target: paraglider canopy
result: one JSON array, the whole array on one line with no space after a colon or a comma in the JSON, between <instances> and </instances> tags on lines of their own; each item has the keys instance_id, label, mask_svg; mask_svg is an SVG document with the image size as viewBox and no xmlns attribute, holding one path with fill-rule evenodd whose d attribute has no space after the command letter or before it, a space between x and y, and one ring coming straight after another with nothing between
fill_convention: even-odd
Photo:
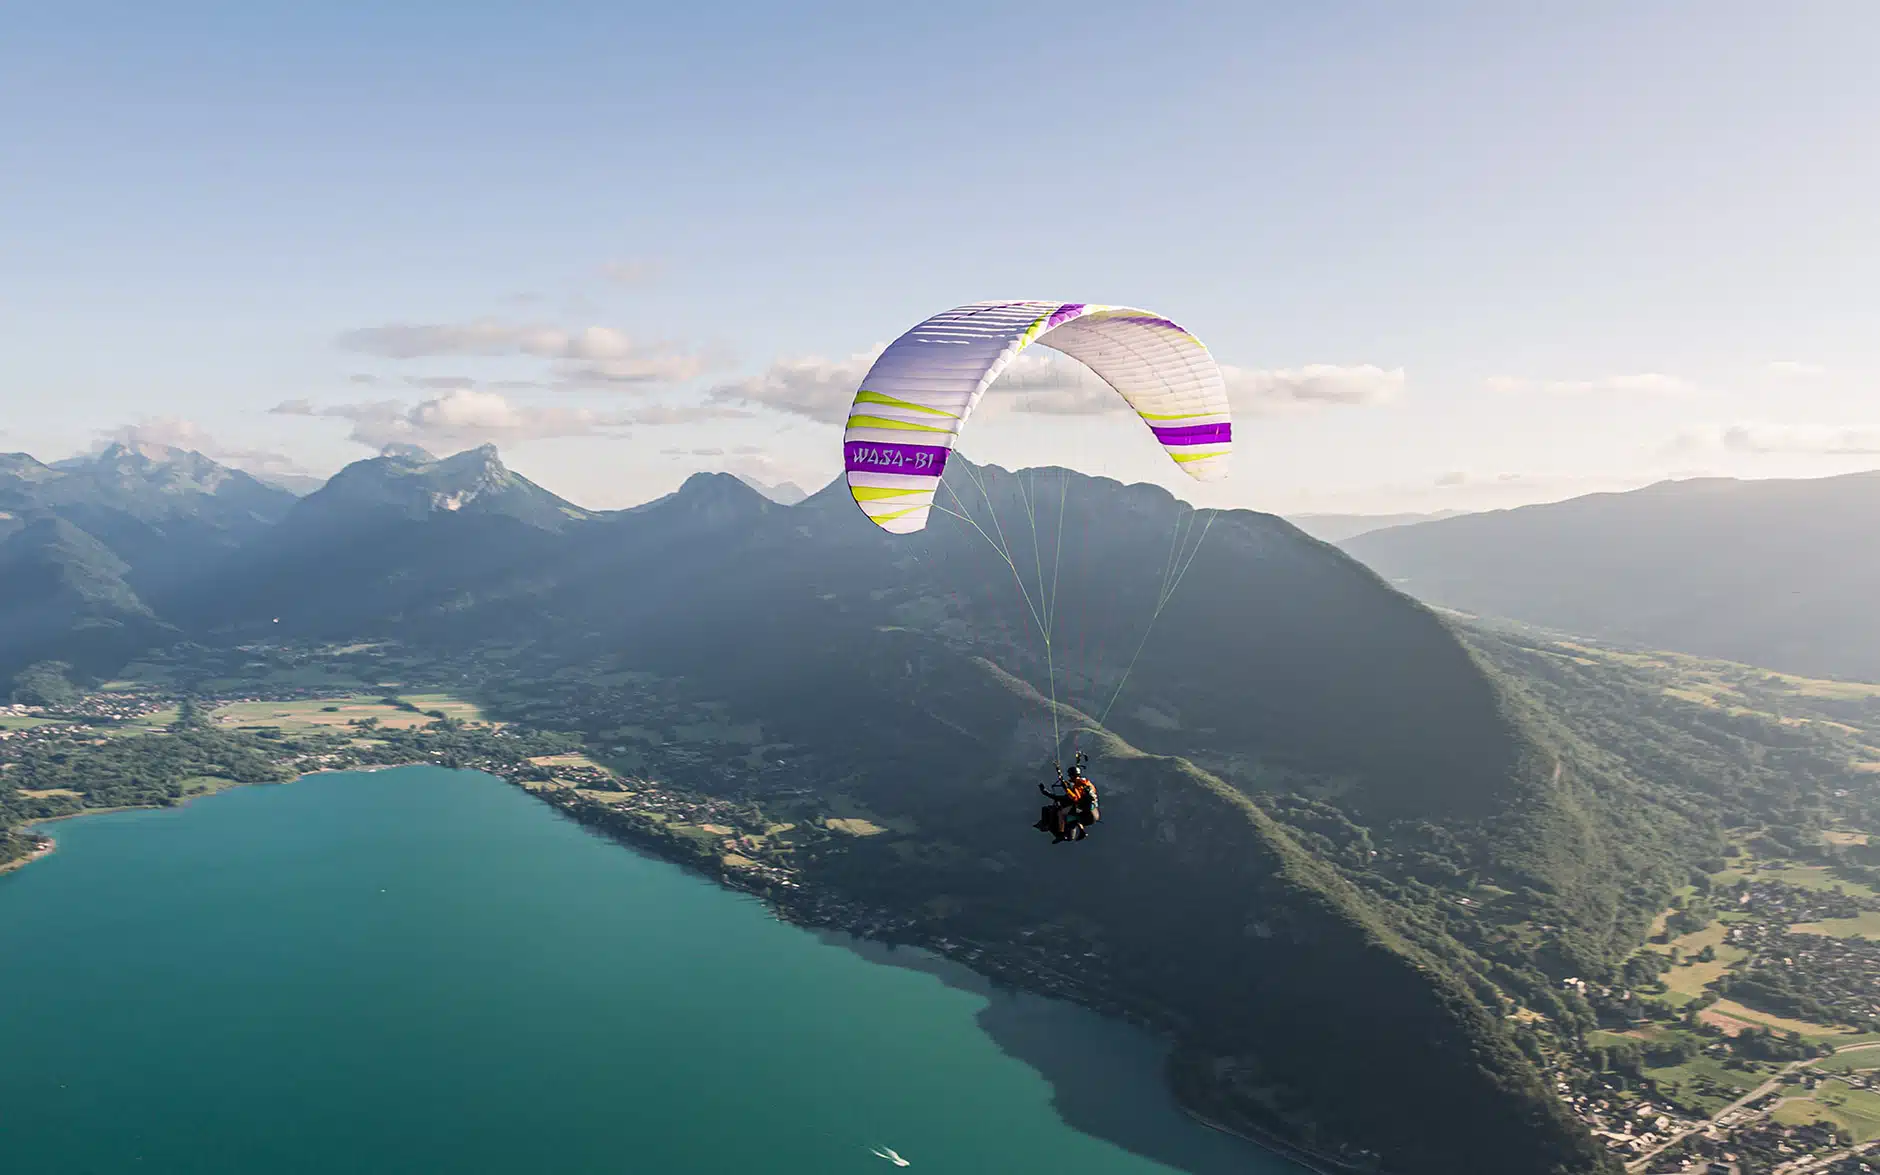
<instances>
[{"instance_id":1,"label":"paraglider canopy","mask_svg":"<svg viewBox=\"0 0 1880 1175\"><path fill-rule=\"evenodd\" d=\"M854 399L843 438L846 478L857 504L879 526L894 534L924 529L948 458L966 421L984 393L1024 348L1035 343L1076 358L1118 393L1139 416L1178 467L1199 481L1226 477L1232 420L1222 374L1202 342L1172 321L1142 309L1092 304L1030 301L972 303L932 316L896 339L874 363Z\"/></svg>"}]
</instances>

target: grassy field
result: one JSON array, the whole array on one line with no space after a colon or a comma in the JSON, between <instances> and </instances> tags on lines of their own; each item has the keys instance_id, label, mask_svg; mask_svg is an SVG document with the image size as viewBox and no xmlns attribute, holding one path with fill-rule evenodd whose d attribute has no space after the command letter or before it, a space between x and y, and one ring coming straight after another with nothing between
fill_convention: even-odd
<instances>
[{"instance_id":1,"label":"grassy field","mask_svg":"<svg viewBox=\"0 0 1880 1175\"><path fill-rule=\"evenodd\" d=\"M467 722L484 722L484 717L477 705L444 693L405 694L403 699L425 711L436 710L450 718Z\"/></svg>"},{"instance_id":2,"label":"grassy field","mask_svg":"<svg viewBox=\"0 0 1880 1175\"><path fill-rule=\"evenodd\" d=\"M1663 1068L1648 1068L1643 1071L1666 1095L1691 1108L1713 1113L1768 1078L1768 1074L1733 1070L1725 1067L1722 1061L1709 1057L1699 1056L1681 1065ZM1717 1092L1710 1094L1698 1093L1699 1087L1706 1079Z\"/></svg>"},{"instance_id":3,"label":"grassy field","mask_svg":"<svg viewBox=\"0 0 1880 1175\"><path fill-rule=\"evenodd\" d=\"M264 701L232 703L216 708L210 717L216 724L241 728L277 727L285 731L302 731L318 729L342 729L356 719L375 718L384 729L401 729L425 725L434 720L427 714L410 712L385 704L376 696L351 695L339 697L283 702ZM451 717L472 721L480 719L480 713L474 705L439 693L408 696L407 701L423 710L437 710Z\"/></svg>"},{"instance_id":4,"label":"grassy field","mask_svg":"<svg viewBox=\"0 0 1880 1175\"><path fill-rule=\"evenodd\" d=\"M1608 1047L1612 1045L1629 1041L1635 1043L1651 1037L1655 1031L1640 1031L1620 1032L1602 1029L1596 1029L1585 1034L1589 1045Z\"/></svg>"},{"instance_id":5,"label":"grassy field","mask_svg":"<svg viewBox=\"0 0 1880 1175\"><path fill-rule=\"evenodd\" d=\"M855 826L866 825L874 827L877 831L890 830L906 835L912 835L919 831L914 821L908 818L889 819L871 811L847 795L834 793L827 797L827 810L831 818L824 822L832 827L838 822L848 822Z\"/></svg>"},{"instance_id":6,"label":"grassy field","mask_svg":"<svg viewBox=\"0 0 1880 1175\"><path fill-rule=\"evenodd\" d=\"M1880 1047L1851 1049L1817 1061L1814 1067L1825 1072L1844 1073L1880 1069Z\"/></svg>"},{"instance_id":7,"label":"grassy field","mask_svg":"<svg viewBox=\"0 0 1880 1175\"><path fill-rule=\"evenodd\" d=\"M888 830L882 826L864 818L830 818L825 820L825 826L832 830L850 835L863 837L877 835Z\"/></svg>"},{"instance_id":8,"label":"grassy field","mask_svg":"<svg viewBox=\"0 0 1880 1175\"><path fill-rule=\"evenodd\" d=\"M1759 868L1752 876L1759 879L1779 881L1796 887L1824 891L1840 890L1850 895L1880 899L1880 893L1865 885L1836 877L1824 866L1785 865L1774 869Z\"/></svg>"},{"instance_id":9,"label":"grassy field","mask_svg":"<svg viewBox=\"0 0 1880 1175\"><path fill-rule=\"evenodd\" d=\"M23 730L55 723L59 720L26 715L0 715L0 730Z\"/></svg>"},{"instance_id":10,"label":"grassy field","mask_svg":"<svg viewBox=\"0 0 1880 1175\"><path fill-rule=\"evenodd\" d=\"M217 776L192 776L181 781L185 796L196 796L208 794L229 788L243 786L240 782Z\"/></svg>"},{"instance_id":11,"label":"grassy field","mask_svg":"<svg viewBox=\"0 0 1880 1175\"><path fill-rule=\"evenodd\" d=\"M1708 1007L1698 1012L1698 1018L1701 1022L1719 1028L1725 1035L1734 1036L1744 1031L1759 1026L1749 1021L1742 1020L1717 1012L1714 1007Z\"/></svg>"},{"instance_id":12,"label":"grassy field","mask_svg":"<svg viewBox=\"0 0 1880 1175\"><path fill-rule=\"evenodd\" d=\"M1714 923L1700 931L1682 936L1663 948L1654 948L1667 955L1672 946L1679 948L1686 962L1674 966L1661 977L1672 993L1693 999L1702 994L1706 986L1722 975L1730 966L1746 957L1748 953L1741 948L1723 944L1728 928L1724 923ZM1714 949L1717 958L1710 962L1689 962L1706 946Z\"/></svg>"},{"instance_id":13,"label":"grassy field","mask_svg":"<svg viewBox=\"0 0 1880 1175\"><path fill-rule=\"evenodd\" d=\"M1772 1116L1780 1123L1798 1125L1824 1120L1844 1127L1852 1133L1856 1141L1863 1142L1880 1136L1880 1094L1852 1088L1839 1081L1825 1081L1810 1095L1785 1101L1777 1107Z\"/></svg>"},{"instance_id":14,"label":"grassy field","mask_svg":"<svg viewBox=\"0 0 1880 1175\"><path fill-rule=\"evenodd\" d=\"M617 774L609 768L584 754L576 753L570 753L535 757L529 760L534 765L555 768L589 768L610 775Z\"/></svg>"},{"instance_id":15,"label":"grassy field","mask_svg":"<svg viewBox=\"0 0 1880 1175\"><path fill-rule=\"evenodd\" d=\"M1789 929L1796 933L1820 934L1832 937L1863 937L1871 939L1880 939L1880 912L1864 911L1856 918L1835 919L1818 922L1795 924Z\"/></svg>"},{"instance_id":16,"label":"grassy field","mask_svg":"<svg viewBox=\"0 0 1880 1175\"><path fill-rule=\"evenodd\" d=\"M707 846L717 846L724 838L724 833L710 831L704 826L681 822L672 822L667 824L668 831Z\"/></svg>"},{"instance_id":17,"label":"grassy field","mask_svg":"<svg viewBox=\"0 0 1880 1175\"><path fill-rule=\"evenodd\" d=\"M1793 1031L1799 1033L1805 1038L1838 1046L1858 1040L1859 1034L1847 1032L1836 1026L1830 1026L1781 1017L1755 1010L1725 998L1711 1006L1718 1013L1733 1019L1764 1026L1782 1032Z\"/></svg>"}]
</instances>

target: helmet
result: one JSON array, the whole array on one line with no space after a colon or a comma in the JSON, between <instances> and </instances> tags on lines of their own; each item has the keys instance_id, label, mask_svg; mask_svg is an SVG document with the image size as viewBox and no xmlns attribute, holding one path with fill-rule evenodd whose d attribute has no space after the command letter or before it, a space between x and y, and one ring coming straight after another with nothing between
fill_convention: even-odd
<instances>
[{"instance_id":1,"label":"helmet","mask_svg":"<svg viewBox=\"0 0 1880 1175\"><path fill-rule=\"evenodd\" d=\"M1083 773L1080 765L1074 764L1069 773L1069 778L1074 779L1079 779L1083 778Z\"/></svg>"}]
</instances>

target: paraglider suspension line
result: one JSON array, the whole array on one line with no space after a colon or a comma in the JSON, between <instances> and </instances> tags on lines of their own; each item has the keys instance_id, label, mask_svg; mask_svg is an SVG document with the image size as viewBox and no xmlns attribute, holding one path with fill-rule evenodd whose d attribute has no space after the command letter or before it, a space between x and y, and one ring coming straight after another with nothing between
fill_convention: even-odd
<instances>
[{"instance_id":1,"label":"paraglider suspension line","mask_svg":"<svg viewBox=\"0 0 1880 1175\"><path fill-rule=\"evenodd\" d=\"M1042 558L1037 534L1034 503L1022 478L1017 479L1021 498L1024 502L1033 542L1038 595L1036 602L1017 567L988 490L967 463L958 467L965 470L986 503L993 527L993 535L980 525L948 480L941 481L958 508L957 512L934 502L935 509L966 522L994 549L1010 570L1042 639L1047 662L1047 674L1054 747L1061 741L1061 720L1057 701L1053 636L1055 624L1062 535L1063 497L1069 478L1060 491L1058 550L1054 551L1054 567L1048 594L1042 571Z\"/></svg>"},{"instance_id":2,"label":"paraglider suspension line","mask_svg":"<svg viewBox=\"0 0 1880 1175\"><path fill-rule=\"evenodd\" d=\"M1153 630L1154 624L1172 597L1196 557L1218 511L1210 510L1192 549L1185 548L1186 535L1193 531L1194 512L1176 529L1155 609L1151 614L1142 637L1111 696L1096 721L1102 725L1119 697Z\"/></svg>"}]
</instances>

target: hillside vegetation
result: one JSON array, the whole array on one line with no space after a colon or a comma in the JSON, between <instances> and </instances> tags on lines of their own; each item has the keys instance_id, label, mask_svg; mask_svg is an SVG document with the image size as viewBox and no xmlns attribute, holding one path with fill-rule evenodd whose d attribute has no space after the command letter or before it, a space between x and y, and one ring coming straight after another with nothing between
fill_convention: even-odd
<instances>
[{"instance_id":1,"label":"hillside vegetation","mask_svg":"<svg viewBox=\"0 0 1880 1175\"><path fill-rule=\"evenodd\" d=\"M919 937L1044 956L1084 994L1160 1025L1178 1041L1175 1083L1191 1106L1350 1163L1400 1172L1593 1172L1612 1164L1548 1087L1609 1013L1563 984L1633 985L1640 945L1694 873L1749 836L1807 839L1852 816L1860 753L1847 732L1733 710L1723 694L1655 681L1650 667L1447 623L1341 553L1271 516L1236 510L1214 518L1174 601L1145 641L1173 529L1199 521L1163 490L1059 473L960 467L1001 513L1065 542L1030 553L1056 572L1057 649L1048 663L1012 571L971 527L941 515L920 536L887 537L860 515L839 485L784 507L728 475L699 475L671 496L626 512L583 512L510 472L488 448L443 460L404 451L354 465L217 560L151 617L195 641L156 656L179 688L207 689L292 652L294 681L336 665L363 681L447 683L514 728L570 732L587 750L596 779L677 772L740 812L817 797L834 818L797 862L815 886L885 911ZM1029 827L1051 758L1092 751L1106 815L1094 842L1053 851Z\"/></svg>"}]
</instances>

